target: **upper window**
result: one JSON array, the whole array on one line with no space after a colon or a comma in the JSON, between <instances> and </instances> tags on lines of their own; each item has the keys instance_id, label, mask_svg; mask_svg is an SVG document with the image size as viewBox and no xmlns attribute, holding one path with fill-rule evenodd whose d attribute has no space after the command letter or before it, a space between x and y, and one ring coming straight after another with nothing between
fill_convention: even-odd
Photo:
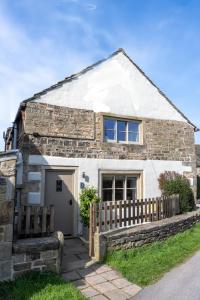
<instances>
[{"instance_id":1,"label":"upper window","mask_svg":"<svg viewBox=\"0 0 200 300\"><path fill-rule=\"evenodd\" d=\"M142 122L137 121L127 120L123 120L111 118L104 118L104 140L107 141L126 142L134 142L138 143L140 139L140 123Z\"/></svg>"}]
</instances>

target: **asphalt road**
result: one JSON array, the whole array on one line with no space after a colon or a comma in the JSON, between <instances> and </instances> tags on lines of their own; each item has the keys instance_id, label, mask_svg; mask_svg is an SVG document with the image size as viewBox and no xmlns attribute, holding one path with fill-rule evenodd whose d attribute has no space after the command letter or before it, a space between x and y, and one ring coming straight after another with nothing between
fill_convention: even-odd
<instances>
[{"instance_id":1,"label":"asphalt road","mask_svg":"<svg viewBox=\"0 0 200 300\"><path fill-rule=\"evenodd\" d=\"M131 299L138 300L200 300L200 251L198 251L193 257L188 260L183 264L175 268L165 275L160 281L155 284L145 288L137 295Z\"/></svg>"}]
</instances>

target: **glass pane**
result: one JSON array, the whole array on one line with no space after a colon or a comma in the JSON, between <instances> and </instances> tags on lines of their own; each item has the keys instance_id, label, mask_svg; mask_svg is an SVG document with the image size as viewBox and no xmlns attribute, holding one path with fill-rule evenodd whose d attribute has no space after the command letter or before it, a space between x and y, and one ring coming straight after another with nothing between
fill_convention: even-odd
<instances>
[{"instance_id":1,"label":"glass pane","mask_svg":"<svg viewBox=\"0 0 200 300\"><path fill-rule=\"evenodd\" d=\"M118 141L126 141L126 132L118 131L117 136Z\"/></svg>"},{"instance_id":2,"label":"glass pane","mask_svg":"<svg viewBox=\"0 0 200 300\"><path fill-rule=\"evenodd\" d=\"M136 198L136 189L127 189L127 200L135 200Z\"/></svg>"},{"instance_id":3,"label":"glass pane","mask_svg":"<svg viewBox=\"0 0 200 300\"><path fill-rule=\"evenodd\" d=\"M128 131L132 131L137 132L139 131L139 122L133 122L129 121L128 124Z\"/></svg>"},{"instance_id":4,"label":"glass pane","mask_svg":"<svg viewBox=\"0 0 200 300\"><path fill-rule=\"evenodd\" d=\"M117 121L117 129L120 131L126 131L126 121Z\"/></svg>"},{"instance_id":5,"label":"glass pane","mask_svg":"<svg viewBox=\"0 0 200 300\"><path fill-rule=\"evenodd\" d=\"M62 180L56 180L56 192L62 192Z\"/></svg>"},{"instance_id":6,"label":"glass pane","mask_svg":"<svg viewBox=\"0 0 200 300\"><path fill-rule=\"evenodd\" d=\"M117 140L120 141L126 141L126 122L124 121L117 121Z\"/></svg>"},{"instance_id":7,"label":"glass pane","mask_svg":"<svg viewBox=\"0 0 200 300\"><path fill-rule=\"evenodd\" d=\"M115 126L116 120L112 119L104 119L104 129L107 130L105 129L110 129L114 130L115 128Z\"/></svg>"},{"instance_id":8,"label":"glass pane","mask_svg":"<svg viewBox=\"0 0 200 300\"><path fill-rule=\"evenodd\" d=\"M103 201L112 201L112 190L110 189L108 190L103 190Z\"/></svg>"},{"instance_id":9,"label":"glass pane","mask_svg":"<svg viewBox=\"0 0 200 300\"><path fill-rule=\"evenodd\" d=\"M135 177L128 177L127 180L127 188L136 188L136 184L137 178Z\"/></svg>"},{"instance_id":10,"label":"glass pane","mask_svg":"<svg viewBox=\"0 0 200 300\"><path fill-rule=\"evenodd\" d=\"M128 132L128 141L138 142L139 140L139 133L135 132Z\"/></svg>"},{"instance_id":11,"label":"glass pane","mask_svg":"<svg viewBox=\"0 0 200 300\"><path fill-rule=\"evenodd\" d=\"M116 176L115 179L115 188L123 188L124 186L124 177L120 176Z\"/></svg>"},{"instance_id":12,"label":"glass pane","mask_svg":"<svg viewBox=\"0 0 200 300\"><path fill-rule=\"evenodd\" d=\"M107 140L116 140L115 133L115 131L113 130L105 130L104 133L105 131L104 135L104 139Z\"/></svg>"},{"instance_id":13,"label":"glass pane","mask_svg":"<svg viewBox=\"0 0 200 300\"><path fill-rule=\"evenodd\" d=\"M123 200L123 189L116 189L115 192L115 199L116 201L121 200Z\"/></svg>"},{"instance_id":14,"label":"glass pane","mask_svg":"<svg viewBox=\"0 0 200 300\"><path fill-rule=\"evenodd\" d=\"M111 176L104 176L103 179L103 188L111 188L112 190L112 185L113 177Z\"/></svg>"}]
</instances>

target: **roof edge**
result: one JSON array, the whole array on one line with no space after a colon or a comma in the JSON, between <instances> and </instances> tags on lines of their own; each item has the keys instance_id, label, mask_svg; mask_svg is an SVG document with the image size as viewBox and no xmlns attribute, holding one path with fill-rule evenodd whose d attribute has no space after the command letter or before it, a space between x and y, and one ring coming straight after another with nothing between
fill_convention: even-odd
<instances>
[{"instance_id":1,"label":"roof edge","mask_svg":"<svg viewBox=\"0 0 200 300\"><path fill-rule=\"evenodd\" d=\"M165 93L160 90L159 88L146 74L127 54L123 48L119 48L114 52L106 58L98 61L95 63L85 68L81 71L77 73L72 74L71 76L65 77L65 79L60 81L53 85L35 94L31 97L26 99L21 102L20 107L24 103L34 100L50 91L63 85L64 83L69 82L75 79L91 70L95 67L99 65L122 52L126 57L138 70L158 91L168 102L189 124L193 127L195 132L200 131L200 129L190 121L182 111L178 109L178 107L167 97Z\"/></svg>"}]
</instances>

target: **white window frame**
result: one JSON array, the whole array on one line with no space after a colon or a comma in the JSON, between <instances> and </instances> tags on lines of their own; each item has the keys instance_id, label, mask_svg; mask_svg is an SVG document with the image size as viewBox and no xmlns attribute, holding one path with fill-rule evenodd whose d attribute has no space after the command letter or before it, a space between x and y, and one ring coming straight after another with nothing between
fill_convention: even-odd
<instances>
[{"instance_id":1,"label":"white window frame","mask_svg":"<svg viewBox=\"0 0 200 300\"><path fill-rule=\"evenodd\" d=\"M140 120L128 119L123 119L119 118L111 117L104 116L103 119L103 140L106 142L118 143L123 144L141 144L141 126L142 122ZM106 139L105 136L105 132L104 121L109 119L115 121L115 125L114 129L115 135L114 133L115 139ZM138 129L138 141L130 141L128 140L129 132L129 122L134 122L139 124ZM126 139L127 140L123 141L118 140L118 130L117 125L118 121L120 121L125 122L126 130Z\"/></svg>"}]
</instances>

